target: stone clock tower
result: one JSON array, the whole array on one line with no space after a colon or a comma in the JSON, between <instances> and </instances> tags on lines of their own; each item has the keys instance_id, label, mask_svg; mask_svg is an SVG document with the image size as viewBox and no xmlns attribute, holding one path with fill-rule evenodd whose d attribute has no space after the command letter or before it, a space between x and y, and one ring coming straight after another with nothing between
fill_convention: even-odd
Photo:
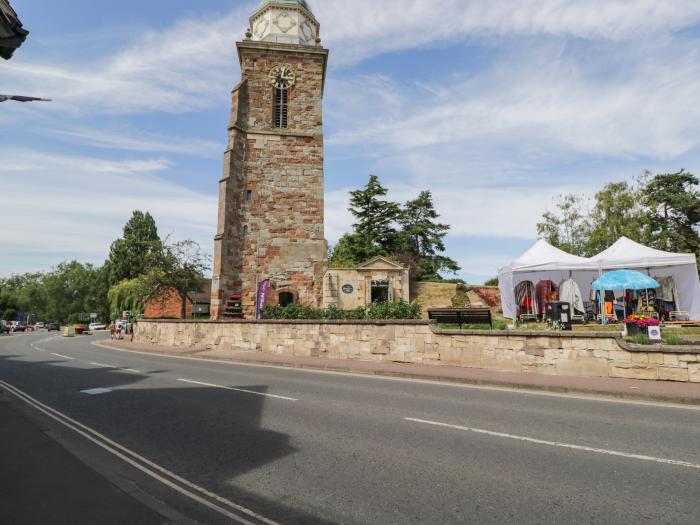
<instances>
[{"instance_id":1,"label":"stone clock tower","mask_svg":"<svg viewBox=\"0 0 700 525\"><path fill-rule=\"evenodd\" d=\"M219 199L218 229L215 239L214 272L212 286L212 318L223 319L226 300L232 294L241 294L246 318L254 317L259 283L269 280L268 304L298 303L310 306L320 306L322 299L322 279L326 269L327 244L324 238L324 175L322 103L328 53L320 44L319 25L305 0L263 0L250 20L250 27L243 42L236 43L243 78L232 92L232 110Z\"/></svg>"}]
</instances>

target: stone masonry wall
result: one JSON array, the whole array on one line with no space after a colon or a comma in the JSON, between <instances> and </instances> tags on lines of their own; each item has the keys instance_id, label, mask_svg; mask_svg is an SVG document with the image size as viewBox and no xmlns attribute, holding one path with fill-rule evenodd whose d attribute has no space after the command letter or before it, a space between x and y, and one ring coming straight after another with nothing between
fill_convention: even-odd
<instances>
[{"instance_id":1,"label":"stone masonry wall","mask_svg":"<svg viewBox=\"0 0 700 525\"><path fill-rule=\"evenodd\" d=\"M350 321L305 322L301 321L186 322L174 321L139 321L134 336L140 342L200 349L240 350L284 355L323 356L335 359L351 359L444 365L568 376L630 378L634 379L700 382L700 351L696 349L665 347L661 350L649 351L628 346L612 334L598 334L498 331L442 331L429 321L382 322Z\"/></svg>"},{"instance_id":2,"label":"stone masonry wall","mask_svg":"<svg viewBox=\"0 0 700 525\"><path fill-rule=\"evenodd\" d=\"M270 303L274 304L281 292L290 292L298 303L319 307L322 300L322 279L327 263L327 244L324 238L324 155L322 105L327 53L323 48L246 41L238 44L243 81L234 89L228 147L225 154L224 173L220 186L218 229L215 241L212 295L212 317L221 317L225 299L231 293L241 293L245 314L251 318L255 308L257 280L271 279ZM297 82L289 91L289 128L273 128L273 88L268 74L275 66L289 64Z\"/></svg>"}]
</instances>

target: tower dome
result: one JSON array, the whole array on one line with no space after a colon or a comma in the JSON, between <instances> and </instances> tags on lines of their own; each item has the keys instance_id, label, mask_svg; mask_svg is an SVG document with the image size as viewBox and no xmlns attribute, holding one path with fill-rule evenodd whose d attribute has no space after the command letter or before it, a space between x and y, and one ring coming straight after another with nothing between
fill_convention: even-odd
<instances>
[{"instance_id":1,"label":"tower dome","mask_svg":"<svg viewBox=\"0 0 700 525\"><path fill-rule=\"evenodd\" d=\"M315 46L319 37L320 25L314 16L306 0L261 0L257 10L250 19L251 40L285 44L292 44L308 46Z\"/></svg>"},{"instance_id":2,"label":"tower dome","mask_svg":"<svg viewBox=\"0 0 700 525\"><path fill-rule=\"evenodd\" d=\"M261 9L271 3L283 4L294 5L298 5L304 8L308 11L313 14L306 0L261 0L260 5L259 3L258 9Z\"/></svg>"}]
</instances>

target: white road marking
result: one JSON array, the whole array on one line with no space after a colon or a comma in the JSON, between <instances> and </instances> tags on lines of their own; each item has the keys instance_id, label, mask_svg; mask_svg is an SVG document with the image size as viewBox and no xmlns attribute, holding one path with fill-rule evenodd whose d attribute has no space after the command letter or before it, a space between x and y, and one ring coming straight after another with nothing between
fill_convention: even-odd
<instances>
[{"instance_id":1,"label":"white road marking","mask_svg":"<svg viewBox=\"0 0 700 525\"><path fill-rule=\"evenodd\" d=\"M291 401L299 401L298 399L289 397L272 394L258 392L250 390L243 389L230 387L219 385L184 379L178 379L178 381L191 384L208 387L228 390L251 394L268 397L284 400Z\"/></svg>"},{"instance_id":2,"label":"white road marking","mask_svg":"<svg viewBox=\"0 0 700 525\"><path fill-rule=\"evenodd\" d=\"M112 392L112 390L111 389L103 388L93 388L95 389L82 390L81 393L84 393L90 395L100 395Z\"/></svg>"},{"instance_id":3,"label":"white road marking","mask_svg":"<svg viewBox=\"0 0 700 525\"><path fill-rule=\"evenodd\" d=\"M118 367L110 365L103 364L94 362L90 362L89 364L95 366L103 368L118 368Z\"/></svg>"},{"instance_id":4,"label":"white road marking","mask_svg":"<svg viewBox=\"0 0 700 525\"><path fill-rule=\"evenodd\" d=\"M233 520L244 525L256 525L244 518L218 505L213 503L194 493L196 492L211 499L224 506L269 525L281 525L276 522L262 516L249 509L209 491L185 479L121 445L81 423L33 398L24 392L0 379L0 386L4 387L7 391L31 406L94 443L110 453L172 489ZM172 479L192 490L188 490L174 483Z\"/></svg>"},{"instance_id":5,"label":"white road marking","mask_svg":"<svg viewBox=\"0 0 700 525\"><path fill-rule=\"evenodd\" d=\"M508 393L569 399L583 401L588 401L659 408L700 411L700 406L669 402L651 401L605 397L604 394L598 395L569 393L571 394L543 391L539 391L532 389L470 384L425 379L407 378L348 372L293 367L267 364L258 364L183 356L178 356L110 347L93 341L92 345L111 351L141 355L159 358L222 364L235 367L262 368L284 370L290 372L346 376L375 380L430 384L443 387Z\"/></svg>"},{"instance_id":6,"label":"white road marking","mask_svg":"<svg viewBox=\"0 0 700 525\"><path fill-rule=\"evenodd\" d=\"M139 370L129 368L125 368L121 370L132 373L142 374L143 372Z\"/></svg>"},{"instance_id":7,"label":"white road marking","mask_svg":"<svg viewBox=\"0 0 700 525\"><path fill-rule=\"evenodd\" d=\"M29 345L34 349L38 351L43 353L47 351L46 350L39 348L33 344Z\"/></svg>"},{"instance_id":8,"label":"white road marking","mask_svg":"<svg viewBox=\"0 0 700 525\"><path fill-rule=\"evenodd\" d=\"M469 427L407 417L403 420L435 426L459 430L497 437L511 439L541 445L551 446L576 450L640 460L673 465L696 469L700 469L700 464L696 464L688 462L624 452L590 447L559 442L548 441L529 437L510 434Z\"/></svg>"},{"instance_id":9,"label":"white road marking","mask_svg":"<svg viewBox=\"0 0 700 525\"><path fill-rule=\"evenodd\" d=\"M51 352L53 353L50 354L52 355L69 360L75 360L74 358L60 354Z\"/></svg>"}]
</instances>

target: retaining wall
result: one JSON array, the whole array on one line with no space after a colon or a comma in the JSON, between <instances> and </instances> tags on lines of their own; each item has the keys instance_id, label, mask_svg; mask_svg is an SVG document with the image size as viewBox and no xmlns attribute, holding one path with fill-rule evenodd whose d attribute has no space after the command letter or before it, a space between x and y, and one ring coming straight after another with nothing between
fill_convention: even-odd
<instances>
[{"instance_id":1,"label":"retaining wall","mask_svg":"<svg viewBox=\"0 0 700 525\"><path fill-rule=\"evenodd\" d=\"M142 320L136 325L135 338L138 342L198 349L240 350L284 355L323 356L335 359L351 359L445 365L569 376L630 378L634 379L700 382L700 349L693 347L641 347L626 344L616 333L605 333L504 331L443 331L432 321L372 322L368 321L206 321Z\"/></svg>"}]
</instances>

